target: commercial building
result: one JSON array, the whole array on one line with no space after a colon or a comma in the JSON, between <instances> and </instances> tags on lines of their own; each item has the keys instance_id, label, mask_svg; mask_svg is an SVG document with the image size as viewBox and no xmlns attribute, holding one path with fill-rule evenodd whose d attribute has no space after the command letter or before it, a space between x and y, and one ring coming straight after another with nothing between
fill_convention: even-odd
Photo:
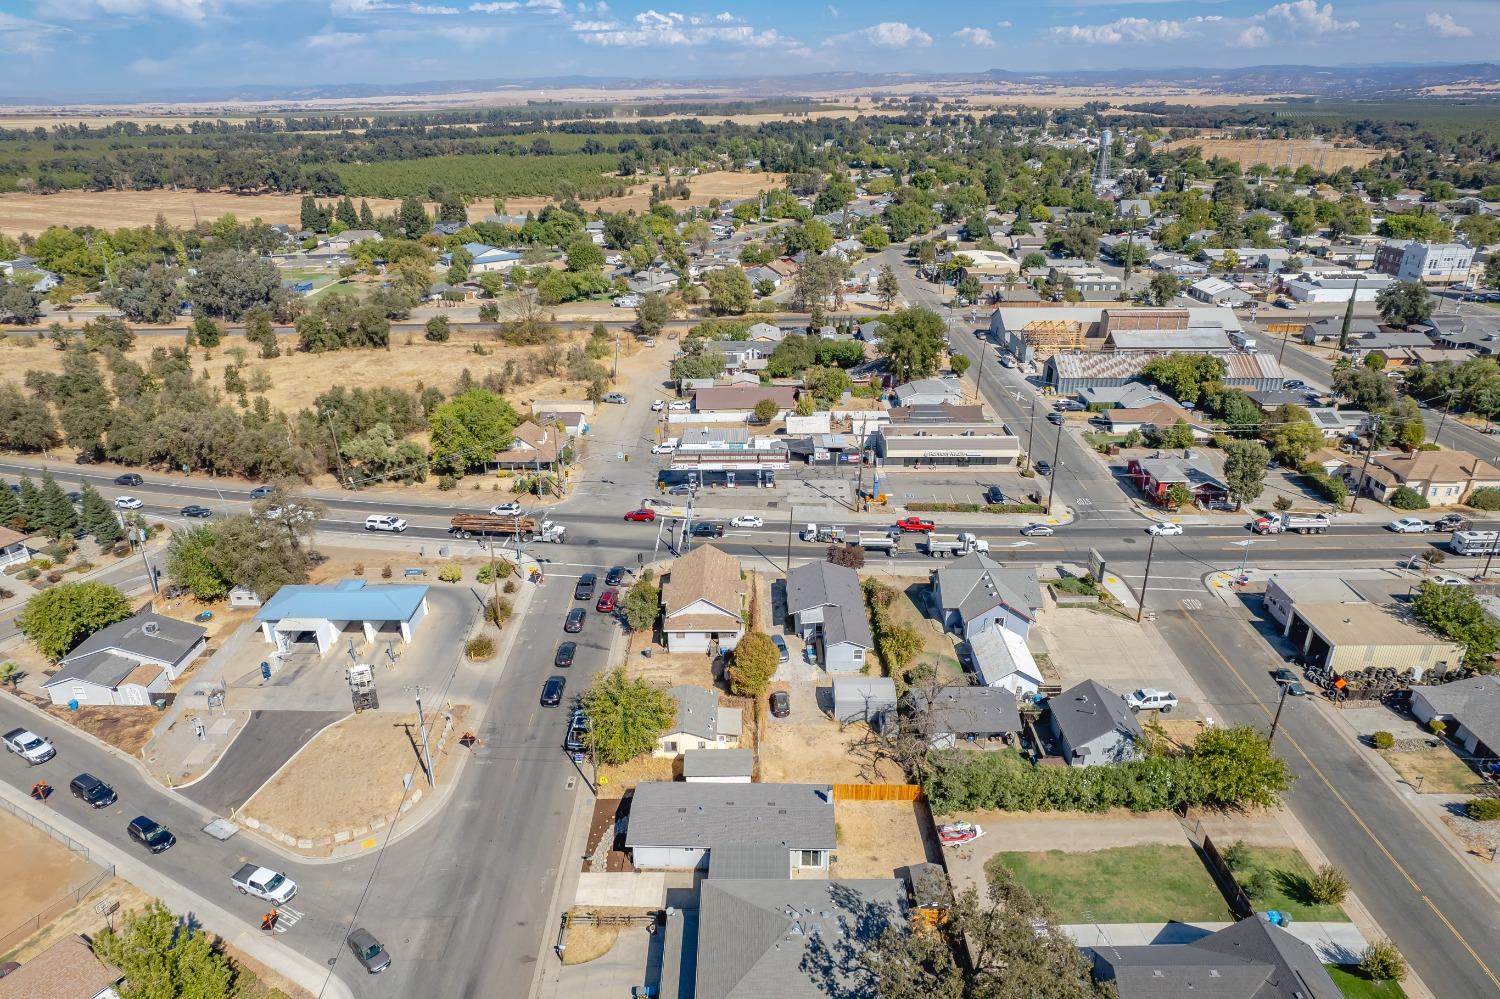
<instances>
[{"instance_id":1,"label":"commercial building","mask_svg":"<svg viewBox=\"0 0 1500 999\"><path fill-rule=\"evenodd\" d=\"M974 466L1015 466L1022 452L1020 439L1004 425L983 420L981 407L938 405L905 407L892 410L890 421L880 427L877 436L878 453L885 464L905 467Z\"/></svg>"},{"instance_id":2,"label":"commercial building","mask_svg":"<svg viewBox=\"0 0 1500 999\"><path fill-rule=\"evenodd\" d=\"M992 312L989 325L991 336L999 346L1024 361L1041 360L1053 353L1068 350L1085 350L1102 347L1111 332L1149 331L1157 334L1201 328L1215 329L1224 334L1241 335L1244 331L1239 318L1232 311L1214 306L1179 308L1113 307L1104 305L1074 306L1014 306L998 308Z\"/></svg>"},{"instance_id":3,"label":"commercial building","mask_svg":"<svg viewBox=\"0 0 1500 999\"><path fill-rule=\"evenodd\" d=\"M986 294L1017 282L1020 269L1018 262L1008 254L997 251L975 250L965 250L962 255L970 260L970 264L960 270L960 279L971 277L978 281Z\"/></svg>"},{"instance_id":4,"label":"commercial building","mask_svg":"<svg viewBox=\"0 0 1500 999\"><path fill-rule=\"evenodd\" d=\"M728 486L770 484L776 470L790 467L790 447L785 439L767 436L752 436L743 428L691 428L683 432L671 457L671 470L704 476L714 472Z\"/></svg>"},{"instance_id":5,"label":"commercial building","mask_svg":"<svg viewBox=\"0 0 1500 999\"><path fill-rule=\"evenodd\" d=\"M1165 356L1174 351L1111 351L1100 353L1080 353L1058 354L1046 360L1042 378L1060 395L1076 395L1086 389L1123 386L1139 380L1140 372L1155 357ZM1250 391L1280 391L1284 380L1281 367L1272 353L1238 351L1230 354L1217 354L1224 359L1226 372L1223 382L1227 387L1240 388Z\"/></svg>"},{"instance_id":6,"label":"commercial building","mask_svg":"<svg viewBox=\"0 0 1500 999\"><path fill-rule=\"evenodd\" d=\"M1246 303L1250 301L1250 295L1224 279L1216 277L1207 277L1189 286L1186 292L1189 296L1200 301L1213 305Z\"/></svg>"},{"instance_id":7,"label":"commercial building","mask_svg":"<svg viewBox=\"0 0 1500 999\"><path fill-rule=\"evenodd\" d=\"M1283 633L1297 645L1306 663L1323 666L1336 673L1374 668L1411 669L1417 680L1431 672L1441 674L1462 663L1463 647L1417 626L1393 608L1366 602L1315 603L1297 602L1291 608Z\"/></svg>"},{"instance_id":8,"label":"commercial building","mask_svg":"<svg viewBox=\"0 0 1500 999\"><path fill-rule=\"evenodd\" d=\"M1375 250L1374 269L1404 282L1420 282L1426 284L1452 284L1466 281L1473 262L1475 249L1459 243L1427 243L1397 240L1382 245Z\"/></svg>"},{"instance_id":9,"label":"commercial building","mask_svg":"<svg viewBox=\"0 0 1500 999\"><path fill-rule=\"evenodd\" d=\"M1315 304L1324 303L1347 303L1352 296L1356 302L1374 302L1379 292L1392 285L1395 280L1388 276L1357 271L1353 272L1330 272L1315 274L1305 273L1298 277L1283 283L1286 291L1295 301Z\"/></svg>"},{"instance_id":10,"label":"commercial building","mask_svg":"<svg viewBox=\"0 0 1500 999\"><path fill-rule=\"evenodd\" d=\"M420 585L390 584L369 584L360 579L347 579L331 585L289 585L281 587L256 613L254 620L260 625L264 638L281 652L310 651L325 654L345 635L360 635L368 643L387 637L409 643L428 612L427 587Z\"/></svg>"}]
</instances>

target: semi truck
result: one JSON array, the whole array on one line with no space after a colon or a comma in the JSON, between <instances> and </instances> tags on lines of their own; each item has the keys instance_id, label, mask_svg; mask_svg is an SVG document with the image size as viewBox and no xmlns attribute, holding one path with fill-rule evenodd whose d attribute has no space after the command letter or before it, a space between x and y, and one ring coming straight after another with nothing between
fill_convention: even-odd
<instances>
[{"instance_id":1,"label":"semi truck","mask_svg":"<svg viewBox=\"0 0 1500 999\"><path fill-rule=\"evenodd\" d=\"M1269 514L1258 518L1252 523L1253 530L1259 534L1299 533L1304 534L1321 534L1326 532L1331 523L1327 515L1319 513L1314 514L1286 512Z\"/></svg>"},{"instance_id":2,"label":"semi truck","mask_svg":"<svg viewBox=\"0 0 1500 999\"><path fill-rule=\"evenodd\" d=\"M899 539L885 532L868 532L860 531L855 542L860 547L868 551L877 551L887 555L893 555L899 546Z\"/></svg>"},{"instance_id":3,"label":"semi truck","mask_svg":"<svg viewBox=\"0 0 1500 999\"><path fill-rule=\"evenodd\" d=\"M525 542L536 541L562 543L565 539L565 527L549 520L525 516L499 516L487 514L458 514L451 519L450 532L456 536L465 539L473 537L508 538L519 536Z\"/></svg>"},{"instance_id":4,"label":"semi truck","mask_svg":"<svg viewBox=\"0 0 1500 999\"><path fill-rule=\"evenodd\" d=\"M930 557L944 557L967 554L973 552L989 552L989 542L969 532L957 534L930 534L919 545L919 549L923 551Z\"/></svg>"}]
</instances>

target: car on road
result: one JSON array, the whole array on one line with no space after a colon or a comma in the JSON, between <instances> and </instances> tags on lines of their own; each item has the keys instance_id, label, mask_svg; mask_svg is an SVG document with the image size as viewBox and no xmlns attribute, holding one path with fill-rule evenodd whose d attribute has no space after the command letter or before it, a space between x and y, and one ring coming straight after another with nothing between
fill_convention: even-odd
<instances>
[{"instance_id":1,"label":"car on road","mask_svg":"<svg viewBox=\"0 0 1500 999\"><path fill-rule=\"evenodd\" d=\"M369 974L379 974L391 966L391 957L381 943L365 928L357 928L348 934L346 942L360 963Z\"/></svg>"},{"instance_id":2,"label":"car on road","mask_svg":"<svg viewBox=\"0 0 1500 999\"><path fill-rule=\"evenodd\" d=\"M656 514L655 510L647 507L643 507L628 512L624 515L624 519L628 521L639 522L653 522L656 518Z\"/></svg>"},{"instance_id":3,"label":"car on road","mask_svg":"<svg viewBox=\"0 0 1500 999\"><path fill-rule=\"evenodd\" d=\"M616 392L603 395L603 402L614 404L625 404L629 401L625 394Z\"/></svg>"},{"instance_id":4,"label":"car on road","mask_svg":"<svg viewBox=\"0 0 1500 999\"><path fill-rule=\"evenodd\" d=\"M985 501L989 504L1001 504L1005 502L1003 491L998 485L992 485L985 491Z\"/></svg>"},{"instance_id":5,"label":"car on road","mask_svg":"<svg viewBox=\"0 0 1500 999\"><path fill-rule=\"evenodd\" d=\"M678 400L670 403L668 408L673 411L687 411L691 409L691 402L684 400Z\"/></svg>"},{"instance_id":6,"label":"car on road","mask_svg":"<svg viewBox=\"0 0 1500 999\"><path fill-rule=\"evenodd\" d=\"M785 718L791 714L791 708L789 694L785 691L775 691L770 695L769 702L771 712L774 717Z\"/></svg>"},{"instance_id":7,"label":"car on road","mask_svg":"<svg viewBox=\"0 0 1500 999\"><path fill-rule=\"evenodd\" d=\"M595 573L583 573L575 585L574 600L586 601L592 598L597 579Z\"/></svg>"},{"instance_id":8,"label":"car on road","mask_svg":"<svg viewBox=\"0 0 1500 999\"><path fill-rule=\"evenodd\" d=\"M567 668L572 666L576 654L577 642L567 641L560 644L555 652L554 663L555 668Z\"/></svg>"},{"instance_id":9,"label":"car on road","mask_svg":"<svg viewBox=\"0 0 1500 999\"><path fill-rule=\"evenodd\" d=\"M133 473L126 473L116 477L113 481L115 485L126 486L138 486L143 485L143 479L139 474Z\"/></svg>"},{"instance_id":10,"label":"car on road","mask_svg":"<svg viewBox=\"0 0 1500 999\"><path fill-rule=\"evenodd\" d=\"M283 905L291 900L297 893L297 884L282 874L252 863L244 863L231 877L231 881L242 894L249 894L277 905Z\"/></svg>"},{"instance_id":11,"label":"car on road","mask_svg":"<svg viewBox=\"0 0 1500 999\"><path fill-rule=\"evenodd\" d=\"M772 634L771 639L778 652L778 663L785 664L789 662L789 650L787 645L781 635Z\"/></svg>"},{"instance_id":12,"label":"car on road","mask_svg":"<svg viewBox=\"0 0 1500 999\"><path fill-rule=\"evenodd\" d=\"M47 740L24 728L17 728L3 735L4 747L10 752L20 756L33 766L44 763L56 756L56 750Z\"/></svg>"},{"instance_id":13,"label":"car on road","mask_svg":"<svg viewBox=\"0 0 1500 999\"><path fill-rule=\"evenodd\" d=\"M1467 529L1468 521L1463 515L1451 513L1443 516L1432 524L1435 531L1448 533Z\"/></svg>"},{"instance_id":14,"label":"car on road","mask_svg":"<svg viewBox=\"0 0 1500 999\"><path fill-rule=\"evenodd\" d=\"M212 512L209 508L199 505L189 505L179 509L179 516L186 518L206 519L212 517Z\"/></svg>"},{"instance_id":15,"label":"car on road","mask_svg":"<svg viewBox=\"0 0 1500 999\"><path fill-rule=\"evenodd\" d=\"M722 538L724 534L724 528L722 524L704 521L694 525L691 532L693 537L698 538L707 538L711 539Z\"/></svg>"},{"instance_id":16,"label":"car on road","mask_svg":"<svg viewBox=\"0 0 1500 999\"><path fill-rule=\"evenodd\" d=\"M1305 696L1307 692L1305 688L1297 679L1295 674L1289 669L1281 666L1272 672L1273 679L1280 685L1285 686L1289 696Z\"/></svg>"},{"instance_id":17,"label":"car on road","mask_svg":"<svg viewBox=\"0 0 1500 999\"><path fill-rule=\"evenodd\" d=\"M560 705L566 686L566 677L555 675L550 677L545 681L540 698L540 705L549 707Z\"/></svg>"},{"instance_id":18,"label":"car on road","mask_svg":"<svg viewBox=\"0 0 1500 999\"><path fill-rule=\"evenodd\" d=\"M651 411L658 412L665 410L666 403L661 399L660 398L653 400L651 406Z\"/></svg>"},{"instance_id":19,"label":"car on road","mask_svg":"<svg viewBox=\"0 0 1500 999\"><path fill-rule=\"evenodd\" d=\"M1065 416L1060 412L1054 411L1047 414L1046 418L1049 423L1058 426L1062 426L1065 422Z\"/></svg>"},{"instance_id":20,"label":"car on road","mask_svg":"<svg viewBox=\"0 0 1500 999\"><path fill-rule=\"evenodd\" d=\"M1170 522L1156 522L1147 527L1147 533L1156 536L1178 536L1183 534L1184 530L1181 524Z\"/></svg>"},{"instance_id":21,"label":"car on road","mask_svg":"<svg viewBox=\"0 0 1500 999\"><path fill-rule=\"evenodd\" d=\"M903 533L931 533L936 529L933 521L914 516L908 516L897 521L895 526Z\"/></svg>"},{"instance_id":22,"label":"car on road","mask_svg":"<svg viewBox=\"0 0 1500 999\"><path fill-rule=\"evenodd\" d=\"M515 501L494 505L489 510L489 514L495 516L517 516L521 514L522 510L521 504Z\"/></svg>"},{"instance_id":23,"label":"car on road","mask_svg":"<svg viewBox=\"0 0 1500 999\"><path fill-rule=\"evenodd\" d=\"M403 518L387 515L370 515L365 522L365 530L400 533L405 531L409 525Z\"/></svg>"},{"instance_id":24,"label":"car on road","mask_svg":"<svg viewBox=\"0 0 1500 999\"><path fill-rule=\"evenodd\" d=\"M164 826L145 816L137 816L127 825L127 833L130 839L136 842L153 854L158 854L172 847L176 841L175 836Z\"/></svg>"},{"instance_id":25,"label":"car on road","mask_svg":"<svg viewBox=\"0 0 1500 999\"><path fill-rule=\"evenodd\" d=\"M249 495L252 500L257 499L262 499L271 496L273 492L273 488L268 485L262 485L256 487L250 491Z\"/></svg>"},{"instance_id":26,"label":"car on road","mask_svg":"<svg viewBox=\"0 0 1500 999\"><path fill-rule=\"evenodd\" d=\"M1055 533L1054 528L1049 525L1037 523L1027 525L1020 530L1021 535L1027 537L1052 537Z\"/></svg>"},{"instance_id":27,"label":"car on road","mask_svg":"<svg viewBox=\"0 0 1500 999\"><path fill-rule=\"evenodd\" d=\"M613 566L608 571L605 578L605 586L618 586L623 583L627 570L622 566Z\"/></svg>"},{"instance_id":28,"label":"car on road","mask_svg":"<svg viewBox=\"0 0 1500 999\"><path fill-rule=\"evenodd\" d=\"M91 774L81 773L70 782L69 788L72 795L95 809L106 807L117 802L117 794L111 786Z\"/></svg>"},{"instance_id":29,"label":"car on road","mask_svg":"<svg viewBox=\"0 0 1500 999\"><path fill-rule=\"evenodd\" d=\"M1387 523L1387 529L1397 533L1429 533L1433 531L1433 524L1420 518L1412 517L1402 517Z\"/></svg>"},{"instance_id":30,"label":"car on road","mask_svg":"<svg viewBox=\"0 0 1500 999\"><path fill-rule=\"evenodd\" d=\"M1169 691L1150 688L1139 688L1126 696L1126 702L1133 711L1156 710L1166 714L1178 706L1179 700L1176 695Z\"/></svg>"},{"instance_id":31,"label":"car on road","mask_svg":"<svg viewBox=\"0 0 1500 999\"><path fill-rule=\"evenodd\" d=\"M1290 310L1294 310L1297 306L1294 300L1283 298L1278 298L1273 303L1274 307Z\"/></svg>"},{"instance_id":32,"label":"car on road","mask_svg":"<svg viewBox=\"0 0 1500 999\"><path fill-rule=\"evenodd\" d=\"M1062 412L1084 412L1088 407L1076 399L1063 399L1054 404L1054 410Z\"/></svg>"},{"instance_id":33,"label":"car on road","mask_svg":"<svg viewBox=\"0 0 1500 999\"><path fill-rule=\"evenodd\" d=\"M606 614L613 613L616 609L618 597L618 591L612 587L604 590L600 595L595 607L596 612Z\"/></svg>"},{"instance_id":34,"label":"car on road","mask_svg":"<svg viewBox=\"0 0 1500 999\"><path fill-rule=\"evenodd\" d=\"M1050 462L1045 460L1035 461L1033 467L1037 474L1045 476L1050 475L1052 470L1052 466Z\"/></svg>"},{"instance_id":35,"label":"car on road","mask_svg":"<svg viewBox=\"0 0 1500 999\"><path fill-rule=\"evenodd\" d=\"M70 491L65 494L70 503L75 504L81 503L82 493L77 491Z\"/></svg>"},{"instance_id":36,"label":"car on road","mask_svg":"<svg viewBox=\"0 0 1500 999\"><path fill-rule=\"evenodd\" d=\"M764 522L761 517L753 515L742 515L736 517L731 520L731 525L738 528L758 528L764 526Z\"/></svg>"},{"instance_id":37,"label":"car on road","mask_svg":"<svg viewBox=\"0 0 1500 999\"><path fill-rule=\"evenodd\" d=\"M565 620L564 629L565 633L576 634L582 631L586 617L586 611L582 608L575 608L570 610Z\"/></svg>"},{"instance_id":38,"label":"car on road","mask_svg":"<svg viewBox=\"0 0 1500 999\"><path fill-rule=\"evenodd\" d=\"M1283 390L1290 391L1298 391L1310 388L1305 382L1299 379L1288 379L1283 381Z\"/></svg>"},{"instance_id":39,"label":"car on road","mask_svg":"<svg viewBox=\"0 0 1500 999\"><path fill-rule=\"evenodd\" d=\"M133 496L127 495L123 495L116 498L114 502L114 506L119 509L139 509L143 507L143 502L139 499Z\"/></svg>"}]
</instances>

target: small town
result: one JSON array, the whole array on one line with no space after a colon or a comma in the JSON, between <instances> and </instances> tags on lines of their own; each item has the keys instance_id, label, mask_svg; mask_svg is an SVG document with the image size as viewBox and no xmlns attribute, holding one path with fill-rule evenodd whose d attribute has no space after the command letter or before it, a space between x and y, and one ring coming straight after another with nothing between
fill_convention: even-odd
<instances>
[{"instance_id":1,"label":"small town","mask_svg":"<svg viewBox=\"0 0 1500 999\"><path fill-rule=\"evenodd\" d=\"M696 11L534 1L461 7L351 0L256 7L233 0L21 1L0 23L13 38L0 114L0 779L0 999L274 999L513 996L528 999L1464 999L1500 992L1500 486L1500 65L1485 60L1483 2L1396 11L1373 0L991 5Z\"/></svg>"}]
</instances>

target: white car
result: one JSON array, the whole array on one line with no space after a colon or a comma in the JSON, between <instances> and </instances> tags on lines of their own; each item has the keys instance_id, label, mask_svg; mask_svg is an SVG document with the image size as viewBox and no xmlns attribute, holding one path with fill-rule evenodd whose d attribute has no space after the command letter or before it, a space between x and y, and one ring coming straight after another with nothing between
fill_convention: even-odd
<instances>
[{"instance_id":1,"label":"white car","mask_svg":"<svg viewBox=\"0 0 1500 999\"><path fill-rule=\"evenodd\" d=\"M1386 526L1390 530L1397 533L1430 533L1434 529L1431 523L1416 517L1402 517L1391 522Z\"/></svg>"},{"instance_id":2,"label":"white car","mask_svg":"<svg viewBox=\"0 0 1500 999\"><path fill-rule=\"evenodd\" d=\"M657 341L653 338L647 337L642 342L642 346L649 348L653 348L657 345Z\"/></svg>"},{"instance_id":3,"label":"white car","mask_svg":"<svg viewBox=\"0 0 1500 999\"><path fill-rule=\"evenodd\" d=\"M116 498L114 502L114 506L119 509L131 510L143 508L143 504L141 500L135 497L127 495L123 495Z\"/></svg>"},{"instance_id":4,"label":"white car","mask_svg":"<svg viewBox=\"0 0 1500 999\"><path fill-rule=\"evenodd\" d=\"M1181 524L1169 522L1157 522L1150 525L1147 529L1148 534L1159 536L1175 536L1184 534L1184 530Z\"/></svg>"},{"instance_id":5,"label":"white car","mask_svg":"<svg viewBox=\"0 0 1500 999\"><path fill-rule=\"evenodd\" d=\"M400 533L405 531L408 526L407 522L402 518L386 515L372 515L366 518L365 527L366 531L378 531Z\"/></svg>"},{"instance_id":6,"label":"white car","mask_svg":"<svg viewBox=\"0 0 1500 999\"><path fill-rule=\"evenodd\" d=\"M665 407L665 402L661 399L655 399L651 405L651 411L656 412L662 411Z\"/></svg>"},{"instance_id":7,"label":"white car","mask_svg":"<svg viewBox=\"0 0 1500 999\"><path fill-rule=\"evenodd\" d=\"M519 502L513 501L493 506L489 509L489 514L495 516L517 516L521 514L521 506Z\"/></svg>"},{"instance_id":8,"label":"white car","mask_svg":"<svg viewBox=\"0 0 1500 999\"><path fill-rule=\"evenodd\" d=\"M671 454L675 452L676 448L676 444L671 441L666 441L653 446L651 450L651 454Z\"/></svg>"},{"instance_id":9,"label":"white car","mask_svg":"<svg viewBox=\"0 0 1500 999\"><path fill-rule=\"evenodd\" d=\"M681 401L674 401L669 404L669 409L673 411L687 411L691 409L691 403L687 401L683 400Z\"/></svg>"},{"instance_id":10,"label":"white car","mask_svg":"<svg viewBox=\"0 0 1500 999\"><path fill-rule=\"evenodd\" d=\"M763 527L764 523L762 517L751 515L743 515L731 519L731 525L735 527L741 527L758 528Z\"/></svg>"}]
</instances>

